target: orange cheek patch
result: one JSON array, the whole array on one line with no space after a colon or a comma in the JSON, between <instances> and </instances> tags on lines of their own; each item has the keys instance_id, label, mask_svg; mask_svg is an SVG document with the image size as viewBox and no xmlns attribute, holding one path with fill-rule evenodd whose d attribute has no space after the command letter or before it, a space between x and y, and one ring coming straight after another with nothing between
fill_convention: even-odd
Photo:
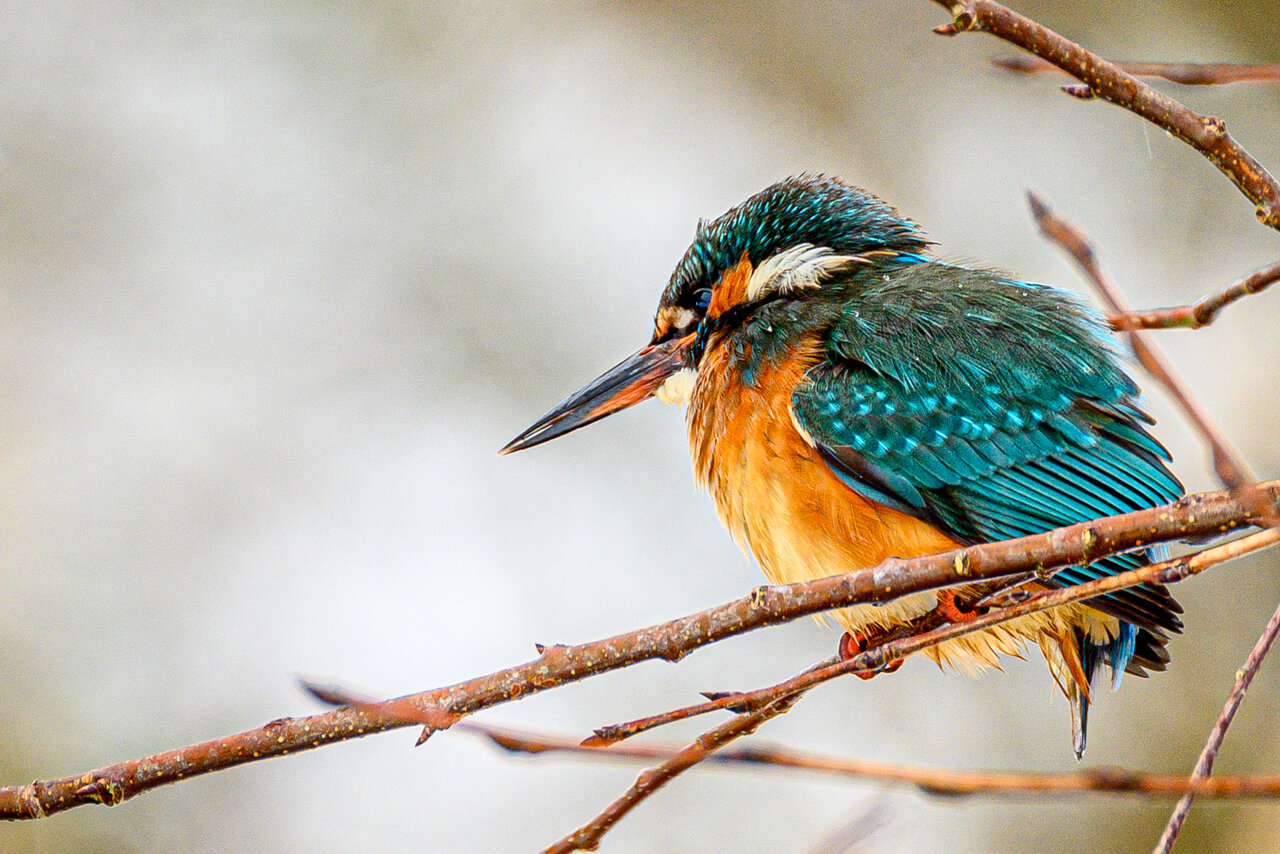
<instances>
[{"instance_id":1,"label":"orange cheek patch","mask_svg":"<svg viewBox=\"0 0 1280 854\"><path fill-rule=\"evenodd\" d=\"M714 288L711 301L708 307L708 316L714 319L730 309L746 300L747 286L754 268L751 264L748 255L744 252L738 263L724 272L721 278Z\"/></svg>"}]
</instances>

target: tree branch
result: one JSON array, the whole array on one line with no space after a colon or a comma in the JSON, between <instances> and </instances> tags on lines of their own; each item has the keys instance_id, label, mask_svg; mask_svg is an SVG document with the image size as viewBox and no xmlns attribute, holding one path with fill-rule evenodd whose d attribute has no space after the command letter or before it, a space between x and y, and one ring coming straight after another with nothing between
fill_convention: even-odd
<instances>
[{"instance_id":1,"label":"tree branch","mask_svg":"<svg viewBox=\"0 0 1280 854\"><path fill-rule=\"evenodd\" d=\"M794 692L807 690L828 680L852 673L876 672L890 662L939 644L1026 615L1147 583L1175 583L1216 565L1280 543L1280 530L1270 528L1233 541L1169 560L1069 587L1027 594L1020 602L990 611L963 622L930 627L911 624L904 629L904 636L887 640L848 659L822 664L768 688L716 697L710 701L624 725L603 728L583 743L587 747L604 746L666 723L726 708L739 712L755 712Z\"/></svg>"},{"instance_id":2,"label":"tree branch","mask_svg":"<svg viewBox=\"0 0 1280 854\"><path fill-rule=\"evenodd\" d=\"M1061 589L1032 594L1023 603L1000 609L962 623L952 624L901 640L889 642L835 664L815 667L780 684L739 697L747 712L716 727L671 758L643 773L631 788L602 811L597 817L547 850L543 854L566 854L573 851L597 849L600 839L627 814L672 779L707 758L720 747L753 732L765 722L789 710L805 692L823 682L850 673L878 669L888 662L942 642L1035 612L1149 582L1175 583L1210 567L1280 542L1280 529L1269 529L1187 556Z\"/></svg>"},{"instance_id":3,"label":"tree branch","mask_svg":"<svg viewBox=\"0 0 1280 854\"><path fill-rule=\"evenodd\" d=\"M1042 25L990 0L932 0L953 14L955 22L934 29L937 34L952 36L965 31L980 31L988 33L1026 50L1055 66L1085 84L1071 93L1102 99L1133 112L1192 146L1224 173L1254 205L1256 218L1266 226L1280 230L1280 183L1228 133L1224 122L1216 117L1200 115L1142 82L1119 66L1107 61Z\"/></svg>"},{"instance_id":4,"label":"tree branch","mask_svg":"<svg viewBox=\"0 0 1280 854\"><path fill-rule=\"evenodd\" d=\"M1280 65L1265 64L1259 65L1220 63L1190 63L1124 62L1113 62L1117 68L1134 77L1162 79L1182 85L1193 86L1223 85L1244 82L1280 82ZM992 64L1006 71L1028 74L1067 73L1052 63L1031 54L992 58Z\"/></svg>"},{"instance_id":5,"label":"tree branch","mask_svg":"<svg viewBox=\"0 0 1280 854\"><path fill-rule=\"evenodd\" d=\"M1269 525L1280 525L1280 516L1273 502L1257 490L1255 479L1243 458L1216 426L1147 335L1131 329L1126 335L1135 356L1144 369L1166 388L1211 449L1213 465L1219 478L1239 500ZM1128 308L1115 285L1101 268L1091 242L1078 227L1055 214L1039 196L1028 190L1027 197L1035 220L1042 233L1071 256L1113 314L1127 315Z\"/></svg>"},{"instance_id":6,"label":"tree branch","mask_svg":"<svg viewBox=\"0 0 1280 854\"><path fill-rule=\"evenodd\" d=\"M708 702L669 711L622 723L597 728L582 744L588 747L607 746L661 726L719 709L740 712L752 710L743 702L749 695L738 692L703 692ZM1037 577L1038 572L1025 572L967 585L967 595L956 603L967 611L992 607L999 597ZM908 637L938 628L948 621L935 609L906 623L896 626L877 635L877 645L891 640ZM817 669L838 662L840 658L833 658L810 669Z\"/></svg>"},{"instance_id":7,"label":"tree branch","mask_svg":"<svg viewBox=\"0 0 1280 854\"><path fill-rule=\"evenodd\" d=\"M183 779L399 727L423 725L424 737L466 715L530 694L655 658L676 661L695 649L733 635L860 602L884 601L912 592L1046 568L1089 562L1114 553L1178 539L1212 537L1254 523L1250 513L1224 492L1189 495L1170 505L1070 526L1039 535L907 560L893 560L856 573L797 584L760 587L747 596L683 618L579 646L547 646L536 660L457 684L365 706L342 708L302 718L282 718L253 730L60 779L0 789L0 819L38 818L88 803L114 805L151 789ZM1261 485L1271 500L1280 497L1280 481Z\"/></svg>"},{"instance_id":8,"label":"tree branch","mask_svg":"<svg viewBox=\"0 0 1280 854\"><path fill-rule=\"evenodd\" d=\"M1272 616L1247 659L1243 668L1237 672L1234 685L1192 773L1189 783L1198 784L1209 779L1216 758L1230 726L1258 670L1280 633L1280 606ZM1154 850L1155 854L1168 854L1173 849L1197 793L1194 789L1189 789L1178 802Z\"/></svg>"},{"instance_id":9,"label":"tree branch","mask_svg":"<svg viewBox=\"0 0 1280 854\"><path fill-rule=\"evenodd\" d=\"M887 662L939 643L1038 611L1086 599L1149 582L1174 583L1216 565L1280 542L1280 530L1270 528L1236 540L1182 557L1063 589L1031 594L1020 603L993 611L972 620L943 626L900 640L888 642L846 660L822 663L793 678L766 689L728 697L742 713L710 730L690 745L665 758L662 763L643 773L631 787L589 822L548 848L544 854L557 854L597 848L601 839L622 819L668 782L713 755L718 749L757 730L763 723L788 711L811 688L844 674L877 670ZM376 707L378 703L334 688L312 688L314 694L329 701ZM681 717L725 707L719 700L695 709ZM1184 792L1195 783L1184 783Z\"/></svg>"},{"instance_id":10,"label":"tree branch","mask_svg":"<svg viewBox=\"0 0 1280 854\"><path fill-rule=\"evenodd\" d=\"M1210 420L1158 350L1139 329L1154 326L1188 326L1194 328L1208 324L1226 304L1262 290L1280 278L1280 264L1269 266L1190 306L1136 315L1128 311L1112 282L1101 269L1090 241L1077 227L1055 215L1034 193L1028 193L1033 215L1042 232L1066 251L1076 262L1110 308L1115 327L1125 329L1136 359L1168 390L1210 446L1216 473L1245 506L1249 506L1273 533L1280 524L1280 513L1271 499L1260 492L1242 458ZM1252 680L1280 630L1280 608L1276 610L1242 670L1238 672L1236 682L1192 773L1192 782L1208 777L1227 731ZM1188 792L1180 799L1155 848L1155 854L1167 854L1172 850L1194 800L1194 793ZM1124 322L1132 317L1139 322Z\"/></svg>"},{"instance_id":11,"label":"tree branch","mask_svg":"<svg viewBox=\"0 0 1280 854\"><path fill-rule=\"evenodd\" d=\"M1139 795L1155 797L1177 796L1190 792L1202 798L1280 798L1280 774L1190 779L1182 775L1163 775L1107 766L1069 773L961 770L824 756L775 745L753 745L720 750L702 761L708 765L777 768L805 771L824 775L913 787L925 794L939 796L1093 794ZM454 727L480 736L508 752L530 755L559 754L583 757L593 761L653 762L671 758L684 747L677 744L644 742L621 744L605 749L583 745L576 738L515 730L466 720Z\"/></svg>"},{"instance_id":12,"label":"tree branch","mask_svg":"<svg viewBox=\"0 0 1280 854\"><path fill-rule=\"evenodd\" d=\"M949 625L898 641L891 641L843 661L811 669L783 683L734 698L747 712L715 728L685 749L645 774L622 796L584 826L546 851L558 854L579 850L595 850L601 838L622 818L667 782L707 758L720 746L754 731L764 722L786 711L803 693L821 683L849 673L878 669L889 661L933 645L1025 615L1148 582L1173 583L1225 561L1280 542L1280 530L1270 529L1191 555L1068 588L1033 594L1022 603L994 611L970 621Z\"/></svg>"},{"instance_id":13,"label":"tree branch","mask_svg":"<svg viewBox=\"0 0 1280 854\"><path fill-rule=\"evenodd\" d=\"M1129 311L1109 315L1108 320L1114 330L1129 331L1145 329L1184 328L1197 329L1212 324L1222 309L1245 296L1258 293L1280 280L1280 263L1275 263L1254 272L1217 292L1205 296L1194 304L1146 311Z\"/></svg>"},{"instance_id":14,"label":"tree branch","mask_svg":"<svg viewBox=\"0 0 1280 854\"><path fill-rule=\"evenodd\" d=\"M601 838L637 806L677 776L708 758L720 748L742 737L752 734L764 723L788 711L804 695L802 690L776 700L763 708L732 718L707 732L663 762L643 772L632 786L591 821L546 849L542 854L568 854L575 851L593 851L597 849Z\"/></svg>"}]
</instances>

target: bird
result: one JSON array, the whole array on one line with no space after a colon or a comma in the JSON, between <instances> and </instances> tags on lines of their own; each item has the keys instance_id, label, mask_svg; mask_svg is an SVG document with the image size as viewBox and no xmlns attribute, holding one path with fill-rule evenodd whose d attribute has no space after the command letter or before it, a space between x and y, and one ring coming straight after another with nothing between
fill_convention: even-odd
<instances>
[{"instance_id":1,"label":"bird","mask_svg":"<svg viewBox=\"0 0 1280 854\"><path fill-rule=\"evenodd\" d=\"M1170 503L1185 491L1169 467L1171 456L1149 431L1153 422L1103 318L1068 290L1023 281L998 270L939 259L919 225L873 194L835 177L805 172L774 183L710 222L703 220L661 295L650 343L554 407L501 450L503 454L534 447L652 397L687 406L687 432L696 481L712 496L720 520L772 584L789 583L866 570L890 558L909 558L1049 531L1070 524ZM1106 667L1115 690L1126 672L1140 676L1167 669L1169 637L1182 630L1181 607L1162 584L1146 584L991 626L922 651L940 665L972 674L1001 666L1001 657L1037 645L1070 708L1075 758L1085 751L1089 707ZM839 649L846 657L932 613L951 623L974 618L988 602L1024 591L1069 587L1164 559L1155 547L1022 580L1011 592L964 585L840 609L830 615L844 630Z\"/></svg>"}]
</instances>

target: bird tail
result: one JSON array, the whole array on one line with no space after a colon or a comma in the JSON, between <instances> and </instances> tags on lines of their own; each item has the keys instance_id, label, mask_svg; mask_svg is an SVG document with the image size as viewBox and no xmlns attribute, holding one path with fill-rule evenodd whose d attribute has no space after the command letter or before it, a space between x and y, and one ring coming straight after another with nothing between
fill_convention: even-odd
<instances>
[{"instance_id":1,"label":"bird tail","mask_svg":"<svg viewBox=\"0 0 1280 854\"><path fill-rule=\"evenodd\" d=\"M1092 639L1086 628L1076 628L1071 638L1058 637L1058 643L1062 661L1061 676L1051 665L1051 671L1069 700L1072 724L1073 746L1077 759L1081 759L1086 746L1088 714L1093 692L1104 664L1111 669L1111 690L1118 690L1127 671L1145 677L1148 671L1163 671L1169 659L1165 646L1169 638L1159 626L1140 627L1121 618L1117 635L1111 640L1100 643ZM1167 560L1169 553L1168 546L1148 547L1145 557L1152 563Z\"/></svg>"},{"instance_id":2,"label":"bird tail","mask_svg":"<svg viewBox=\"0 0 1280 854\"><path fill-rule=\"evenodd\" d=\"M1064 643L1063 651L1068 670L1074 678L1064 681L1071 711L1073 746L1077 759L1081 759L1085 750L1087 739L1088 714L1093 692L1104 664L1112 670L1111 687L1113 691L1119 688L1126 668L1134 657L1139 629L1132 624L1121 621L1117 637L1105 643L1098 643L1090 639L1084 630L1076 630L1074 654L1070 654Z\"/></svg>"}]
</instances>

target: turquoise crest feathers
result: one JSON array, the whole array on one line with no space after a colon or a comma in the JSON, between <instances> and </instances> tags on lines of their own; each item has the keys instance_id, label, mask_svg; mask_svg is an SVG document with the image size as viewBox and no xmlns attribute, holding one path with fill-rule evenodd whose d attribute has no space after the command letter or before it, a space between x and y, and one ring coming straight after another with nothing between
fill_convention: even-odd
<instances>
[{"instance_id":1,"label":"turquoise crest feathers","mask_svg":"<svg viewBox=\"0 0 1280 854\"><path fill-rule=\"evenodd\" d=\"M869 192L830 176L803 174L774 183L712 221L700 223L694 240L674 270L662 298L664 303L680 304L699 287L711 287L722 272L737 263L745 252L754 267L779 252L801 243L831 248L835 253L853 255L880 250L911 253L925 250L930 242L924 237L918 225Z\"/></svg>"}]
</instances>

